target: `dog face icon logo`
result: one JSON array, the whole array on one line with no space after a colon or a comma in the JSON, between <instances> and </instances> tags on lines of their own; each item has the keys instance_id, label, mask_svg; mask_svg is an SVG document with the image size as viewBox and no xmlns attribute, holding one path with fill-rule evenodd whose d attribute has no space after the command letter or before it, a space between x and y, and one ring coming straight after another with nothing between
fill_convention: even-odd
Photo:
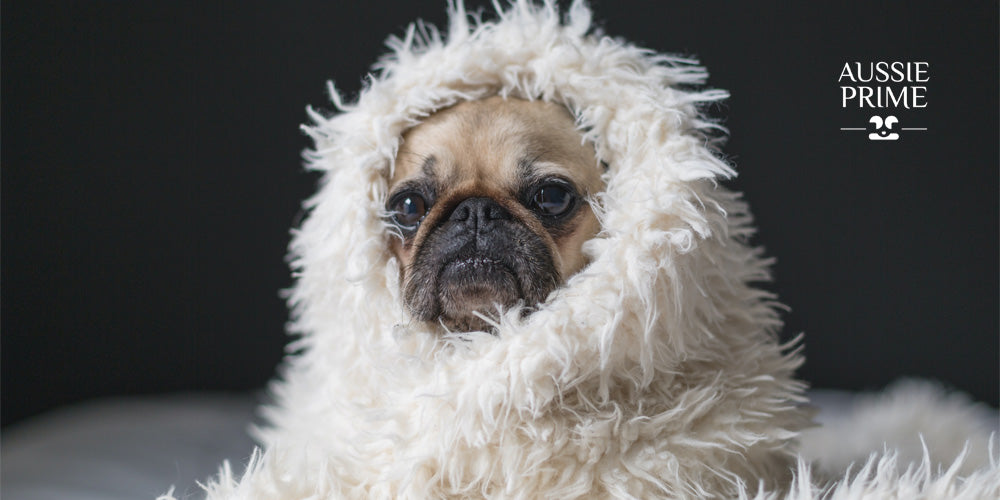
<instances>
[{"instance_id":1,"label":"dog face icon logo","mask_svg":"<svg viewBox=\"0 0 1000 500\"><path fill-rule=\"evenodd\" d=\"M892 126L898 123L898 119L894 116L889 116L884 119L882 117L875 115L868 121L875 125L875 130L868 135L869 140L899 140L899 134L892 131Z\"/></svg>"}]
</instances>

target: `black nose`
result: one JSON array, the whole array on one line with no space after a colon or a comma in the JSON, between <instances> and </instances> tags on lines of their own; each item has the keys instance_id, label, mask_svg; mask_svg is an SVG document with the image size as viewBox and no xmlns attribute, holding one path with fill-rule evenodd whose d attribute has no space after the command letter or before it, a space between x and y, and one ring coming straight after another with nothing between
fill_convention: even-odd
<instances>
[{"instance_id":1,"label":"black nose","mask_svg":"<svg viewBox=\"0 0 1000 500\"><path fill-rule=\"evenodd\" d=\"M481 197L473 197L462 201L451 213L449 220L460 223L470 228L475 228L479 230L485 229L492 225L495 221L504 220L508 220L512 218L510 212L508 211L491 198Z\"/></svg>"}]
</instances>

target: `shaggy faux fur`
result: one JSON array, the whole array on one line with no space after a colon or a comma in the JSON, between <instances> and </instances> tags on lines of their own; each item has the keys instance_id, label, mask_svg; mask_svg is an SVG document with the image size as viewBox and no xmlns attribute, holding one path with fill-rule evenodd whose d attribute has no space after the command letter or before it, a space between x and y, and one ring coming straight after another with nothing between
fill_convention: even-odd
<instances>
[{"instance_id":1,"label":"shaggy faux fur","mask_svg":"<svg viewBox=\"0 0 1000 500\"><path fill-rule=\"evenodd\" d=\"M308 153L309 165L325 174L319 191L307 204L310 215L294 235L291 252L297 283L291 291L293 354L274 390L277 404L266 412L270 425L258 431L263 447L240 479L227 468L208 486L210 498L745 498L813 498L819 491L801 462L795 479L797 435L809 424L802 384L792 374L803 361L794 345L779 345L775 297L752 284L767 280L769 260L746 242L753 231L745 203L717 182L735 174L710 148L721 129L702 115L699 108L728 96L721 90L697 90L707 74L690 60L658 54L600 34L591 27L590 10L575 2L562 21L557 7L519 2L499 11L494 22L471 21L461 5L452 5L447 35L419 23L395 40L355 103L344 103L332 85L330 91L338 112L330 116L310 111L314 124L305 128L317 145ZM607 163L606 190L591 201L603 230L583 247L591 262L528 317L507 310L496 323L496 333L455 334L408 318L399 298L398 263L390 256L383 207L401 133L437 110L456 103L495 95L551 101L565 105L576 117L582 139L596 146L595 169ZM996 466L964 482L953 471L934 478L929 466L900 476L886 458L847 478L833 498L887 498L902 483L905 492L969 490L971 495L1000 491Z\"/></svg>"}]
</instances>

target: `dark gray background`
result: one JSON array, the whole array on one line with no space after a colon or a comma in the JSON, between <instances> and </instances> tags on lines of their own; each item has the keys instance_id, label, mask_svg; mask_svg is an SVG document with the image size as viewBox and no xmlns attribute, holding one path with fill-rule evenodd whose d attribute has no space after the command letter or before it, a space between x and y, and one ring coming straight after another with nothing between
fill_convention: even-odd
<instances>
[{"instance_id":1,"label":"dark gray background","mask_svg":"<svg viewBox=\"0 0 1000 500\"><path fill-rule=\"evenodd\" d=\"M310 144L299 130L307 103L327 109L326 79L353 93L387 37L418 17L443 26L444 2L287 3L271 2L46 2L4 1L2 20L2 418L5 425L55 406L98 396L189 390L244 390L262 387L283 355L286 309L277 291L292 284L283 259L290 227L317 179L301 169L300 151ZM799 374L816 386L854 389L877 388L904 375L935 378L996 406L998 397L998 10L996 2L811 3L602 2L593 5L606 31L654 49L698 56L711 71L710 85L731 90L732 99L711 111L732 130L726 152L741 174L731 185L746 193L760 226L758 241L777 259L774 289L789 307L785 338L804 331L807 362ZM905 125L929 128L892 143L868 142L862 132L841 132L840 127L865 126L871 111L841 110L837 78L845 61L928 61L931 67L926 110L895 113Z\"/></svg>"}]
</instances>

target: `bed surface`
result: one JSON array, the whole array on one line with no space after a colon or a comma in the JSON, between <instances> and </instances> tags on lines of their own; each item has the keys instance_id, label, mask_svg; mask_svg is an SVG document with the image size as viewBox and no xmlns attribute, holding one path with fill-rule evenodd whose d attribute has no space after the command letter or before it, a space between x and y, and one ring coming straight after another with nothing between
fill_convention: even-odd
<instances>
[{"instance_id":1,"label":"bed surface","mask_svg":"<svg viewBox=\"0 0 1000 500\"><path fill-rule=\"evenodd\" d=\"M257 394L178 394L174 395L99 400L55 411L5 429L2 434L0 492L5 500L105 500L155 498L173 487L176 498L202 498L202 491L197 482L214 476L223 460L230 460L234 471L241 472L255 445L246 430L255 422L255 408L260 398ZM819 409L817 420L821 423L834 421L850 411L857 395L851 392L831 390L810 390L811 404Z\"/></svg>"}]
</instances>

